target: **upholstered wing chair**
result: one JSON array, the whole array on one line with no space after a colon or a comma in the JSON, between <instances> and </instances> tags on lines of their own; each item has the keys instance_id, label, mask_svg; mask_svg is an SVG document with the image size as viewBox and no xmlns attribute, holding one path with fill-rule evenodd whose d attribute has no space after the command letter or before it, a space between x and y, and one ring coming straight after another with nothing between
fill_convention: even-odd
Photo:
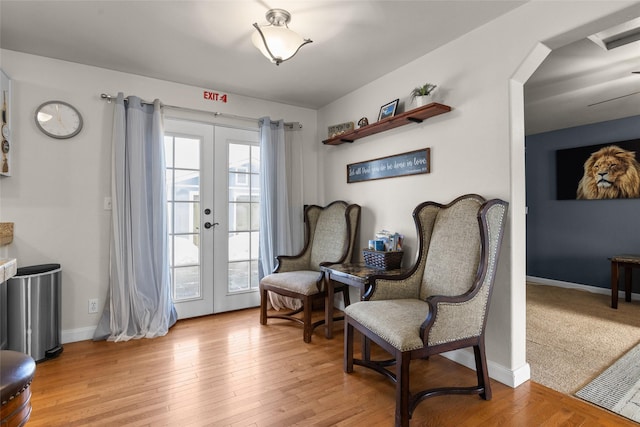
<instances>
[{"instance_id":1,"label":"upholstered wing chair","mask_svg":"<svg viewBox=\"0 0 640 427\"><path fill-rule=\"evenodd\" d=\"M396 382L396 426L408 426L413 410L423 399L444 394L478 394L486 400L492 398L486 362L484 337L487 314L506 217L507 203L497 199L486 201L480 196L471 194L459 197L448 205L426 202L417 206L413 213L419 240L419 248L416 263L407 274L400 276L375 276L370 279L371 286L363 301L349 305L345 310L345 338L344 371L351 374L354 363L376 370ZM472 387L449 387L410 392L410 361L444 352L471 346L474 350L477 374L477 385ZM394 360L380 361L372 360L370 352L371 340L393 355ZM354 332L357 328L363 335L362 359L354 359Z\"/></svg>"},{"instance_id":2,"label":"upholstered wing chair","mask_svg":"<svg viewBox=\"0 0 640 427\"><path fill-rule=\"evenodd\" d=\"M326 298L324 275L320 268L322 266L351 261L360 219L360 206L353 204L349 205L343 201L336 201L325 207L312 205L305 208L305 245L301 252L294 256L278 256L276 271L260 280L261 304L260 324L266 325L268 317L291 320L303 324L303 342L310 342L313 331L316 327L325 323L326 319L312 322L312 310L315 302ZM281 314L268 312L268 291L300 300L302 304L301 308ZM336 292L342 292L345 300L345 305L349 304L348 289L338 288ZM296 315L302 312L302 318Z\"/></svg>"}]
</instances>

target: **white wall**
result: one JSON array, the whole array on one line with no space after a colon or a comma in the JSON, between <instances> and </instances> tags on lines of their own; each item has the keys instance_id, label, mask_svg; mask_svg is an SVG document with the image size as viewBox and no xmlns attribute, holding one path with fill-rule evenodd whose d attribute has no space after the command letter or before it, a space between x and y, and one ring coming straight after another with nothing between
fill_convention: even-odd
<instances>
[{"instance_id":1,"label":"white wall","mask_svg":"<svg viewBox=\"0 0 640 427\"><path fill-rule=\"evenodd\" d=\"M224 88L199 88L5 50L1 50L2 68L12 80L13 98L12 148L13 158L13 177L0 178L0 221L15 221L14 243L2 248L1 257L16 257L20 266L54 262L62 264L62 316L63 342L90 338L100 315L88 314L88 298L98 298L103 306L108 287L110 212L103 210L103 198L110 195L111 130L113 105L100 99L100 93L136 95L148 101L158 98L165 104L258 118L264 116L303 123L302 138L304 145L305 203L322 203L318 187L316 111L229 94L227 104L205 100L202 91L211 90L224 93ZM47 137L37 130L34 121L34 111L42 102L55 99L69 102L78 108L84 119L84 127L80 135L68 140L57 140ZM244 127L250 126L251 122L239 122Z\"/></svg>"},{"instance_id":2,"label":"white wall","mask_svg":"<svg viewBox=\"0 0 640 427\"><path fill-rule=\"evenodd\" d=\"M565 37L570 42L602 29L594 21L632 4L636 5L634 12L638 17L638 2L540 2L534 1L365 86L320 110L318 116L318 128L322 138L328 125L357 120L366 115L371 123L376 120L380 106L398 97L408 103L407 96L412 87L428 82L439 84L441 101L454 109L450 112L427 120L421 124L413 124L347 144L325 147L323 154L325 196L327 200L340 198L363 205L360 242L362 248L375 231L384 228L405 234L409 255L404 262L414 260L416 248L416 234L411 214L415 206L426 199L445 203L464 193L477 193L489 198L498 197L510 202L509 222L492 299L487 332L487 349L491 376L506 384L517 385L530 377L526 356L524 161L524 139L522 85L549 51L538 43ZM346 184L346 165L413 150L430 146L432 158L430 174ZM473 367L471 352L459 352L450 357ZM620 22L633 18L633 13L618 13L615 20Z\"/></svg>"},{"instance_id":3,"label":"white wall","mask_svg":"<svg viewBox=\"0 0 640 427\"><path fill-rule=\"evenodd\" d=\"M488 326L487 345L492 377L514 386L528 378L525 350L525 292L524 141L521 86L545 55L539 41L555 48L640 14L639 2L605 1L534 1L383 77L320 110L317 117L314 111L232 95L228 104L212 104L202 99L202 89L224 90L224 88L198 88L2 50L2 67L14 81L14 177L0 179L0 220L16 222L15 241L0 254L17 257L20 265L59 261L63 266L63 328L72 337L75 331L93 330L98 318L87 314L87 298L104 297L107 287L109 213L102 210L102 200L109 192L109 140L112 107L99 99L100 92L134 94L146 99L160 98L164 103L255 117L266 115L304 123L305 147L305 203L322 203L338 198L362 204L361 247L375 230L387 228L407 235L408 261L414 257L416 241L411 212L423 200L447 201L469 191L510 201L509 225L493 296ZM368 117L371 122L377 118L379 107L392 99L405 97L411 88L427 81L439 84L444 103L454 107L451 113L334 148L320 145L328 125ZM423 147L432 147L431 174L352 184L346 184L346 164L404 152ZM76 104L85 117L85 128L79 136L67 141L51 140L38 133L33 122L33 111L41 102L56 98ZM453 355L468 365L471 359ZM623 10L634 4L633 11Z\"/></svg>"}]
</instances>

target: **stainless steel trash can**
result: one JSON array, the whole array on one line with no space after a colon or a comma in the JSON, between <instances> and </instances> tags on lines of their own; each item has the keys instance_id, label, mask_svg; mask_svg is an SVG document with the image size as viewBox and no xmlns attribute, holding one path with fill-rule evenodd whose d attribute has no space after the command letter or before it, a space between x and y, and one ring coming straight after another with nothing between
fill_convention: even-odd
<instances>
[{"instance_id":1,"label":"stainless steel trash can","mask_svg":"<svg viewBox=\"0 0 640 427\"><path fill-rule=\"evenodd\" d=\"M31 356L36 362L58 356L63 350L61 343L61 270L60 264L45 264L19 268L15 276L7 281L7 311L8 349L25 353Z\"/></svg>"}]
</instances>

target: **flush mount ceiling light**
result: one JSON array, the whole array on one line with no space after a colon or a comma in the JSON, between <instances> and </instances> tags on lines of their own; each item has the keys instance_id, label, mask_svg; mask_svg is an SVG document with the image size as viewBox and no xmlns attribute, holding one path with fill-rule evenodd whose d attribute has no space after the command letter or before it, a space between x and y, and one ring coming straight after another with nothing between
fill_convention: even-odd
<instances>
[{"instance_id":1,"label":"flush mount ceiling light","mask_svg":"<svg viewBox=\"0 0 640 427\"><path fill-rule=\"evenodd\" d=\"M291 14L285 10L281 9L271 9L266 14L267 21L271 24L260 27L256 22L252 25L258 30L252 34L252 43L262 52L264 56L277 65L292 58L298 51L304 45L312 42L312 40L303 38L295 32L289 29L287 25L291 19Z\"/></svg>"}]
</instances>

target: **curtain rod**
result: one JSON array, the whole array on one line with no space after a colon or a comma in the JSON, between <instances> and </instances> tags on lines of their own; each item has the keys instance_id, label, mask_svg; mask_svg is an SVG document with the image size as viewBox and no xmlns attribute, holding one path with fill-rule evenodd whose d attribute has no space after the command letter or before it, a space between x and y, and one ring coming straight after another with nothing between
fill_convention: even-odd
<instances>
[{"instance_id":1,"label":"curtain rod","mask_svg":"<svg viewBox=\"0 0 640 427\"><path fill-rule=\"evenodd\" d=\"M258 122L260 119L243 116L225 113L208 111L206 110L196 109L172 105L162 104L161 102L161 107L167 108L190 112L203 113L211 114L215 117L223 117L236 119L248 121ZM302 129L302 125L298 122L285 122L284 125L288 128L293 129L297 127L298 129ZM100 97L110 103L118 97L116 97L105 93L101 93ZM153 105L153 102L142 100L140 101L144 104ZM124 98L127 100L127 97Z\"/></svg>"}]
</instances>

